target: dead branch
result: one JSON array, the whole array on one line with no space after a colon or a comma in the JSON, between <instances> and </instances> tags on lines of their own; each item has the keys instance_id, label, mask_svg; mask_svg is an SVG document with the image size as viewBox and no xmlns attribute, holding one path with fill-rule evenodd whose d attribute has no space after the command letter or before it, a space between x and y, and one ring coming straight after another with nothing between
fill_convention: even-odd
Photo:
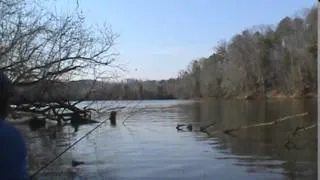
<instances>
[{"instance_id":1,"label":"dead branch","mask_svg":"<svg viewBox=\"0 0 320 180\"><path fill-rule=\"evenodd\" d=\"M238 130L248 129L249 128L258 127L269 126L274 125L289 119L305 116L309 115L308 111L304 113L302 113L288 116L280 118L276 120L270 122L264 123L253 124L251 125L241 126L237 128L227 129L220 131L216 131L212 133L209 133L206 129L211 126L215 124L216 123L213 123L209 125L204 128L200 128L200 131L209 135L209 136L213 136L211 135L222 132L233 137L238 137L235 135L231 133ZM309 141L305 143L301 146L299 146L295 143L293 142L293 138L299 134L317 127L317 124L315 123L310 125L302 127L297 127L293 132L288 138L287 142L283 145L285 146L287 150L293 149L297 149L297 150L305 148L311 141Z\"/></svg>"},{"instance_id":2,"label":"dead branch","mask_svg":"<svg viewBox=\"0 0 320 180\"><path fill-rule=\"evenodd\" d=\"M308 126L302 127L297 127L293 133L292 132L292 136L294 136L301 133L314 128L318 126L317 125L316 123Z\"/></svg>"},{"instance_id":3,"label":"dead branch","mask_svg":"<svg viewBox=\"0 0 320 180\"><path fill-rule=\"evenodd\" d=\"M214 122L204 127L200 127L200 132L201 132L205 133L209 135L209 132L207 130L208 128L216 124L216 122Z\"/></svg>"},{"instance_id":4,"label":"dead branch","mask_svg":"<svg viewBox=\"0 0 320 180\"><path fill-rule=\"evenodd\" d=\"M287 116L282 118L280 118L278 119L270 122L264 123L253 124L251 125L241 126L237 128L235 128L223 130L224 133L229 134L234 131L256 127L269 126L274 125L278 123L289 119L305 116L309 115L309 113L307 112L303 113Z\"/></svg>"},{"instance_id":5,"label":"dead branch","mask_svg":"<svg viewBox=\"0 0 320 180\"><path fill-rule=\"evenodd\" d=\"M316 123L313 124L307 126L301 127L296 127L296 128L293 132L293 133L288 136L288 139L284 146L285 146L287 150L294 149L301 149L306 146L309 142L305 143L306 144L300 147L295 143L294 144L293 138L300 134L304 132L312 129L318 126L317 125Z\"/></svg>"}]
</instances>

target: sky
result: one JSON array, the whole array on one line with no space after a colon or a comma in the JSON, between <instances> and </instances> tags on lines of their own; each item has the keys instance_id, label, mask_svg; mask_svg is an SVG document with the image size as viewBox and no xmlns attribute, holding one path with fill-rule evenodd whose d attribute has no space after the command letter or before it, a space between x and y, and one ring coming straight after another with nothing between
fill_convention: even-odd
<instances>
[{"instance_id":1,"label":"sky","mask_svg":"<svg viewBox=\"0 0 320 180\"><path fill-rule=\"evenodd\" d=\"M309 8L317 2L314 0L246 0L242 1L234 0L79 0L79 7L83 12L86 18L86 23L93 25L106 23L111 25L113 31L120 35L116 42L115 47L120 54L117 58L116 64L123 64L127 70L125 78L136 78L146 80L156 80L172 78L177 76L179 71L186 68L191 61L203 57L207 57L213 53L213 47L221 40L228 40L238 33L246 29L257 25L276 24L286 16L291 16L305 8ZM74 5L74 1L66 0L61 0L57 7L67 9Z\"/></svg>"}]
</instances>

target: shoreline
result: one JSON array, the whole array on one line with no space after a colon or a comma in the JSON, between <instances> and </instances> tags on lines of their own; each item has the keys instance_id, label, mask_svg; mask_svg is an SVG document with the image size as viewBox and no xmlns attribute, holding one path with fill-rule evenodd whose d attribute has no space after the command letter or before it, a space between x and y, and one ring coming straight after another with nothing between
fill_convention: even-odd
<instances>
[{"instance_id":1,"label":"shoreline","mask_svg":"<svg viewBox=\"0 0 320 180\"><path fill-rule=\"evenodd\" d=\"M301 99L299 100L306 99L316 99L318 98L317 93L311 92L312 93L300 94L288 94L276 92L270 92L263 95L261 95L254 93L249 94L241 95L236 96L237 99L244 100L260 100L258 99L265 100L273 100L290 99Z\"/></svg>"},{"instance_id":2,"label":"shoreline","mask_svg":"<svg viewBox=\"0 0 320 180\"><path fill-rule=\"evenodd\" d=\"M136 99L110 99L98 98L86 99L82 101L151 101L158 100L156 101L163 100L185 100L200 101L208 99L212 99L231 100L278 100L297 99L301 99L299 100L308 99L317 99L318 97L317 93L313 92L300 95L294 94L296 95L288 95L284 93L272 92L270 92L263 95L256 93L244 93L237 95L214 96L210 97L206 97L182 98L156 98ZM69 101L77 101L79 100L73 99ZM42 101L40 102L45 102L49 103L51 101ZM11 104L15 106L15 102Z\"/></svg>"},{"instance_id":3,"label":"shoreline","mask_svg":"<svg viewBox=\"0 0 320 180\"><path fill-rule=\"evenodd\" d=\"M275 92L276 93L267 93L266 95L262 95L255 93L245 93L238 95L230 96L226 96L208 97L184 99L187 100L191 100L198 101L208 99L212 99L231 100L285 100L294 99L298 100L311 99L317 99L318 97L317 93L314 93L314 92L301 95L288 95L283 93L279 93Z\"/></svg>"}]
</instances>

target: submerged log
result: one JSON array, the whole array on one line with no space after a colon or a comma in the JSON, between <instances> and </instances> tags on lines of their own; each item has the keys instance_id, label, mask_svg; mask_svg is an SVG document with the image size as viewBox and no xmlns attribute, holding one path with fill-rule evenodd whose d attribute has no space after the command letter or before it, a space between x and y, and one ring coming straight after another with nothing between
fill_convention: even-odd
<instances>
[{"instance_id":1,"label":"submerged log","mask_svg":"<svg viewBox=\"0 0 320 180\"><path fill-rule=\"evenodd\" d=\"M77 124L81 125L86 124L99 123L99 122L86 117L86 116L81 115L83 114L74 113L69 117L71 117L70 120L71 124Z\"/></svg>"},{"instance_id":2,"label":"submerged log","mask_svg":"<svg viewBox=\"0 0 320 180\"><path fill-rule=\"evenodd\" d=\"M93 120L86 118L88 117L82 116L84 114L74 113L72 115L71 113L70 123L73 128L74 128L75 132L77 132L79 127L82 125L97 123L100 123L97 121Z\"/></svg>"},{"instance_id":3,"label":"submerged log","mask_svg":"<svg viewBox=\"0 0 320 180\"><path fill-rule=\"evenodd\" d=\"M116 126L116 113L118 112L114 111L111 111L109 119L110 120L110 124L113 126Z\"/></svg>"},{"instance_id":4,"label":"submerged log","mask_svg":"<svg viewBox=\"0 0 320 180\"><path fill-rule=\"evenodd\" d=\"M190 131L192 131L192 126L193 128L192 124L188 124L190 125L187 125L187 129Z\"/></svg>"},{"instance_id":5,"label":"submerged log","mask_svg":"<svg viewBox=\"0 0 320 180\"><path fill-rule=\"evenodd\" d=\"M294 149L303 149L301 148L305 146L300 147L299 148L297 144L293 142L294 137L301 133L302 133L309 130L313 129L317 127L317 124L315 123L307 126L299 127L298 127L295 129L291 135L289 135L288 139L284 146L287 150ZM310 142L308 142L304 145L308 145L306 144Z\"/></svg>"},{"instance_id":6,"label":"submerged log","mask_svg":"<svg viewBox=\"0 0 320 180\"><path fill-rule=\"evenodd\" d=\"M208 131L206 130L212 126L214 126L216 123L216 121L204 127L200 127L200 132L206 133L206 134L210 135Z\"/></svg>"},{"instance_id":7,"label":"submerged log","mask_svg":"<svg viewBox=\"0 0 320 180\"><path fill-rule=\"evenodd\" d=\"M37 130L41 128L44 128L46 124L46 122L44 118L34 117L30 119L28 123L30 130L33 131Z\"/></svg>"},{"instance_id":8,"label":"submerged log","mask_svg":"<svg viewBox=\"0 0 320 180\"><path fill-rule=\"evenodd\" d=\"M290 119L304 116L309 115L309 114L310 113L306 112L304 113L303 113L287 116L278 119L270 122L254 124L250 125L241 126L237 128L227 129L226 129L222 131L226 134L229 134L234 131L245 129L256 127L269 126L274 125L280 122Z\"/></svg>"},{"instance_id":9,"label":"submerged log","mask_svg":"<svg viewBox=\"0 0 320 180\"><path fill-rule=\"evenodd\" d=\"M72 161L71 165L72 163L72 167L74 167L84 164L84 163L85 162L81 161L72 160Z\"/></svg>"}]
</instances>

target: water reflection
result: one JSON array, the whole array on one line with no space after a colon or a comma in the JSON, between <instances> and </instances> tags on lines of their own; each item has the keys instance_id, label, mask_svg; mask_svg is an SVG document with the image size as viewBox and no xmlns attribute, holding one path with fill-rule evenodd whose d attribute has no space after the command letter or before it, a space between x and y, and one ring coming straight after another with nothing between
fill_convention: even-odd
<instances>
[{"instance_id":1,"label":"water reflection","mask_svg":"<svg viewBox=\"0 0 320 180\"><path fill-rule=\"evenodd\" d=\"M244 101L208 100L208 101L189 103L181 103L177 101L153 101L139 102L142 108L132 115L126 122L125 126L120 123L114 127L110 126L110 122L98 129L61 157L40 175L42 179L54 179L82 177L86 179L231 179L235 178L240 179L316 179L317 170L316 161L317 156L316 135L316 129L311 130L298 137L295 141L300 144L310 141L305 149L286 151L284 145L288 136L296 127L310 124L316 121L317 106L316 101L309 100L299 101L294 100L288 101ZM80 127L78 132L74 133L72 128L67 126L57 131L56 138L52 139L43 132L32 132L22 126L20 127L28 137L30 171L32 172L47 162L96 125L89 125ZM274 126L248 129L237 131L233 137L219 132L211 137L203 133L198 132L199 127L216 122L215 126L208 128L209 132L214 132L223 129L236 127L249 124L272 121L280 117L305 112L311 112L310 116L285 121ZM193 124L192 131L177 133L176 124ZM127 114L122 112L117 115L117 122L127 118ZM74 161L85 162L81 166L71 167Z\"/></svg>"},{"instance_id":2,"label":"water reflection","mask_svg":"<svg viewBox=\"0 0 320 180\"><path fill-rule=\"evenodd\" d=\"M288 179L305 178L315 179L317 174L317 168L316 164L317 152L316 128L304 133L294 141L301 144L307 144L303 149L286 151L284 145L287 140L288 135L293 132L296 127L309 125L315 122L317 116L316 101L310 100L296 101L298 100L278 101L229 101L213 100L195 104L195 114L193 122L200 122L207 125L213 121L217 121L217 125L210 129L213 133L218 130L237 127L241 125L272 121L278 118L298 113L309 112L309 116L286 121L280 124L270 127L260 127L238 131L235 136L226 135L222 133L214 135L215 141L212 145L214 149L219 149L226 157L218 157L218 159L231 159L236 160L233 164L238 166L242 166L246 167L247 171L251 173L263 172L278 173L283 173Z\"/></svg>"}]
</instances>

